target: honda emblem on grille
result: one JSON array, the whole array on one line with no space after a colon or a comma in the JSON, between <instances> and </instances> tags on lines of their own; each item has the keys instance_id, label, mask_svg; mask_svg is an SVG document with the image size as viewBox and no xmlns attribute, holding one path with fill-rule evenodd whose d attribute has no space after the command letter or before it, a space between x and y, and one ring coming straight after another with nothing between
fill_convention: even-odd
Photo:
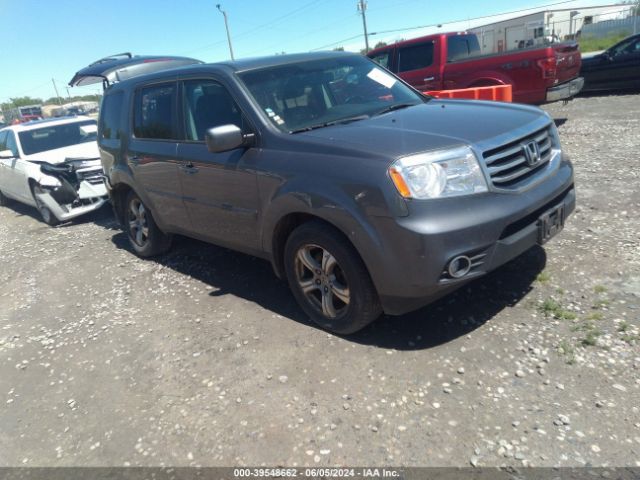
<instances>
[{"instance_id":1,"label":"honda emblem on grille","mask_svg":"<svg viewBox=\"0 0 640 480\"><path fill-rule=\"evenodd\" d=\"M522 144L522 147L526 161L527 165L530 167L534 167L539 164L541 160L541 156L539 146L536 141L532 141Z\"/></svg>"}]
</instances>

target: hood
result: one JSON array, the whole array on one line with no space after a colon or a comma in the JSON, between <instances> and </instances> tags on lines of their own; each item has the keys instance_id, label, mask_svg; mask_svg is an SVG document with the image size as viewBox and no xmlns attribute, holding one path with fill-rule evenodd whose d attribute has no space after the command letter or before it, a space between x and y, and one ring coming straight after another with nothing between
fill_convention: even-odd
<instances>
[{"instance_id":1,"label":"hood","mask_svg":"<svg viewBox=\"0 0 640 480\"><path fill-rule=\"evenodd\" d=\"M396 158L426 151L450 148L463 145L469 145L481 151L503 144L526 135L549 124L551 120L543 111L535 107L524 106L493 102L483 102L467 100L432 100L425 104L399 110L368 119L342 125L337 125L295 135L312 140L345 148L355 149L369 156L377 157Z\"/></svg>"},{"instance_id":2,"label":"hood","mask_svg":"<svg viewBox=\"0 0 640 480\"><path fill-rule=\"evenodd\" d=\"M43 161L55 164L64 162L67 158L86 158L99 159L100 156L96 140L89 142L73 145L57 149L45 151L36 154L25 156L23 158L30 161Z\"/></svg>"}]
</instances>

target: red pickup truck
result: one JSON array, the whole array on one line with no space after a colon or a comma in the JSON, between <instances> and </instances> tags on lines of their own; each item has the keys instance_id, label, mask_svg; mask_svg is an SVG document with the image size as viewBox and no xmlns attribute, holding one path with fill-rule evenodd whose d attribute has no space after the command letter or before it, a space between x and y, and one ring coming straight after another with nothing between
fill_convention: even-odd
<instances>
[{"instance_id":1,"label":"red pickup truck","mask_svg":"<svg viewBox=\"0 0 640 480\"><path fill-rule=\"evenodd\" d=\"M578 75L581 65L581 55L575 42L554 44L542 47L535 47L482 56L476 35L462 32L430 35L396 43L373 50L367 54L371 58L406 81L415 88L421 91L444 90L496 85L512 84L513 100L521 103L538 104L571 98L581 90L584 82Z\"/></svg>"}]
</instances>

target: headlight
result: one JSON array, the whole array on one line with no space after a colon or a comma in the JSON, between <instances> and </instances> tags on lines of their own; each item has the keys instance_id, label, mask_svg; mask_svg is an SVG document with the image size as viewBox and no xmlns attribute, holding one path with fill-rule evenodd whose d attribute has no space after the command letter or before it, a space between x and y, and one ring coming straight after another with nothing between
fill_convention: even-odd
<instances>
[{"instance_id":1,"label":"headlight","mask_svg":"<svg viewBox=\"0 0 640 480\"><path fill-rule=\"evenodd\" d=\"M400 194L405 198L422 199L439 198L466 195L484 192L488 190L486 181L477 159L471 149L467 147L461 147L455 149L430 152L405 157L398 160L390 167L389 174Z\"/></svg>"}]
</instances>

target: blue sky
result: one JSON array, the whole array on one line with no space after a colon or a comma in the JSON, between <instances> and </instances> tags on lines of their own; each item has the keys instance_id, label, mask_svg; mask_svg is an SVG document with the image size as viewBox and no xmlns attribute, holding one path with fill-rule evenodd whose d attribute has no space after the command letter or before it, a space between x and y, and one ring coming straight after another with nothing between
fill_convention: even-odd
<instances>
[{"instance_id":1,"label":"blue sky","mask_svg":"<svg viewBox=\"0 0 640 480\"><path fill-rule=\"evenodd\" d=\"M78 69L104 56L127 51L137 54L167 54L191 56L209 62L228 59L229 55L223 19L215 7L218 2L228 14L235 58L307 51L323 47L327 50L339 45L355 50L364 47L361 18L356 8L356 0L165 0L73 0L0 0L0 14L4 33L0 48L2 67L0 74L0 102L12 97L29 95L46 99L54 95L52 77L56 81L61 96L66 96L66 84ZM562 0L494 0L485 3L475 0L442 1L410 0L368 0L367 16L369 32L399 29L422 25L443 24L442 31L460 30L495 19L473 20L477 17L556 3ZM418 30L408 30L370 36L371 46L380 40L388 41L402 37L409 38L434 31L436 27ZM562 3L558 8L613 3L601 1L583 0ZM95 93L100 87L70 88L71 95Z\"/></svg>"}]
</instances>

